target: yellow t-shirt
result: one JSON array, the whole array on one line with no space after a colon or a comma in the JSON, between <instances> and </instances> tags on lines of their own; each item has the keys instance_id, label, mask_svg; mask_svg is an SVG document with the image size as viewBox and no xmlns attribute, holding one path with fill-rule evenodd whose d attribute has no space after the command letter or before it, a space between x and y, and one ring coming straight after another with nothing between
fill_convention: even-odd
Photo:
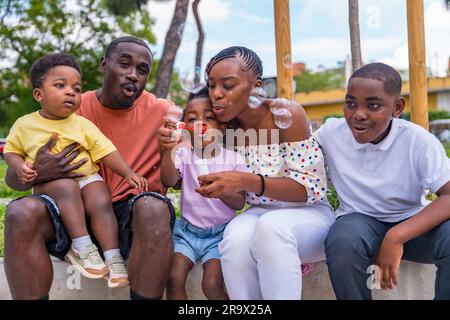
<instances>
[{"instance_id":1,"label":"yellow t-shirt","mask_svg":"<svg viewBox=\"0 0 450 320\"><path fill-rule=\"evenodd\" d=\"M6 139L6 144L4 149L4 153L12 152L20 155L27 161L34 163L38 150L45 145L54 133L58 133L58 139L51 152L59 153L71 144L75 142L80 143L80 154L73 161L73 163L85 158L89 159L86 163L74 172L84 173L87 177L97 172L99 168L95 163L102 158L116 150L116 148L111 141L102 134L102 133L92 122L81 116L74 114L63 120L50 120L42 117L38 111L18 118L12 127Z\"/></svg>"}]
</instances>

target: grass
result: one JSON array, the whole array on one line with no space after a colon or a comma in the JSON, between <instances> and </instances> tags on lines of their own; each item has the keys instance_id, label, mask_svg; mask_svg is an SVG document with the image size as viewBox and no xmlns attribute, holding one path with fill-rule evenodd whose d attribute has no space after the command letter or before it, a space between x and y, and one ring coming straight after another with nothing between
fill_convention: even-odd
<instances>
[{"instance_id":1,"label":"grass","mask_svg":"<svg viewBox=\"0 0 450 320\"><path fill-rule=\"evenodd\" d=\"M6 184L4 179L6 174L7 166L4 160L0 160L0 198L17 198L21 196L31 194L31 191L23 192L16 191L9 188Z\"/></svg>"},{"instance_id":2,"label":"grass","mask_svg":"<svg viewBox=\"0 0 450 320\"><path fill-rule=\"evenodd\" d=\"M450 157L450 142L444 142L443 144L446 151L448 157Z\"/></svg>"}]
</instances>

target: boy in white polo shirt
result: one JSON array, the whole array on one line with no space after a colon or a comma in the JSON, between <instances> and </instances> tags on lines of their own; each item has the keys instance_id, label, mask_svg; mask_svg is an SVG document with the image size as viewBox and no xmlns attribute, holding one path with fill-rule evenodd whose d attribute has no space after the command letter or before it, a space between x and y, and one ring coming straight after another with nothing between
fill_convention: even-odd
<instances>
[{"instance_id":1,"label":"boy in white polo shirt","mask_svg":"<svg viewBox=\"0 0 450 320\"><path fill-rule=\"evenodd\" d=\"M423 263L434 263L438 268L435 287L435 299L450 299L450 211L450 168L443 145L429 132L412 123L398 118L404 109L405 101L401 95L401 77L393 68L381 63L373 63L364 66L353 73L348 83L344 111L345 119L330 119L314 134L322 147L328 167L330 178L338 194L340 206L336 211L338 218L330 230L325 243L328 268L337 299L371 299L371 291L367 285L369 265L375 264L380 267L380 284L383 289L390 289L398 284L398 268L402 258ZM423 197L427 189L440 197L430 204Z\"/></svg>"}]
</instances>

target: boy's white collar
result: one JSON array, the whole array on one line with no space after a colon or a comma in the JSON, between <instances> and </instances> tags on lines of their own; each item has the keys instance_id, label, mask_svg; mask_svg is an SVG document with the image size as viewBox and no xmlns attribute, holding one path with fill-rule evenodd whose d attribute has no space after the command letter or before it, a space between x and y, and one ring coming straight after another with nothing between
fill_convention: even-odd
<instances>
[{"instance_id":1,"label":"boy's white collar","mask_svg":"<svg viewBox=\"0 0 450 320\"><path fill-rule=\"evenodd\" d=\"M377 144L367 143L362 144L357 142L354 137L350 130L351 129L347 127L352 140L352 144L355 150L368 149L373 149L371 150L377 149L385 151L386 150L391 146L397 135L399 123L399 119L393 117L390 131L388 134L381 142Z\"/></svg>"}]
</instances>

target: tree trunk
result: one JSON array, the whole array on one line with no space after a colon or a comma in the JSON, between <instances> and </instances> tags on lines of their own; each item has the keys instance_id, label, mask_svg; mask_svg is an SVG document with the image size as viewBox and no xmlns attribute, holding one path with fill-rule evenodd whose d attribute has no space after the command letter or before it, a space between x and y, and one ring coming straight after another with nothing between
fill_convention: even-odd
<instances>
[{"instance_id":1,"label":"tree trunk","mask_svg":"<svg viewBox=\"0 0 450 320\"><path fill-rule=\"evenodd\" d=\"M185 22L188 11L189 0L177 0L173 18L165 39L164 47L161 59L159 63L154 91L155 95L159 98L166 98L169 92L173 67L177 52L181 42L179 31L181 27Z\"/></svg>"},{"instance_id":2,"label":"tree trunk","mask_svg":"<svg viewBox=\"0 0 450 320\"><path fill-rule=\"evenodd\" d=\"M4 13L1 15L0 20L0 24L3 24L4 19L9 13L11 4L11 0L8 0L6 4ZM1 10L2 8L3 7L0 7ZM1 11L0 12L1 14Z\"/></svg>"},{"instance_id":3,"label":"tree trunk","mask_svg":"<svg viewBox=\"0 0 450 320\"><path fill-rule=\"evenodd\" d=\"M351 50L352 66L354 71L361 67L362 65L360 38L359 22L358 13L358 0L348 0L349 8L349 24L350 30Z\"/></svg>"},{"instance_id":4,"label":"tree trunk","mask_svg":"<svg viewBox=\"0 0 450 320\"><path fill-rule=\"evenodd\" d=\"M195 63L195 84L201 83L200 82L200 76L201 72L199 72L201 69L202 56L203 46L205 36L200 19L198 11L198 5L201 0L194 0L192 4L193 13L194 15L198 31L198 37L196 50Z\"/></svg>"}]
</instances>

